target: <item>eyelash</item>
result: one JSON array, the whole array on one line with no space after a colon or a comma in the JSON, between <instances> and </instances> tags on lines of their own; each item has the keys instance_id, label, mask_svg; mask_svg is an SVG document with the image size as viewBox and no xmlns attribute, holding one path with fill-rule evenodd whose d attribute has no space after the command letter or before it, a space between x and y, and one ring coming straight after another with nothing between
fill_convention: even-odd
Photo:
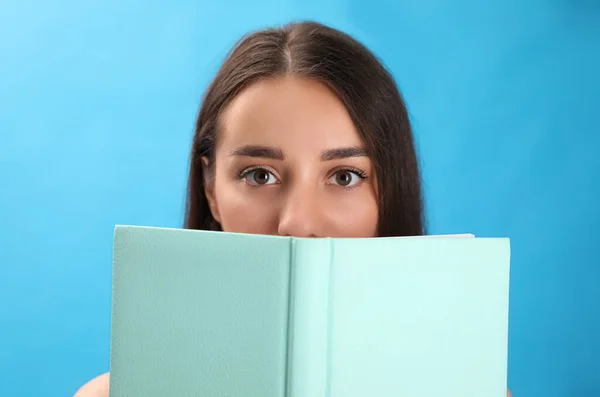
<instances>
[{"instance_id":1,"label":"eyelash","mask_svg":"<svg viewBox=\"0 0 600 397\"><path fill-rule=\"evenodd\" d=\"M367 179L367 175L366 172L360 169L352 167L348 167L348 168L339 169L332 174L332 176L339 172L347 172L352 173L358 176L361 180Z\"/></svg>"},{"instance_id":2,"label":"eyelash","mask_svg":"<svg viewBox=\"0 0 600 397\"><path fill-rule=\"evenodd\" d=\"M365 171L354 167L347 167L345 168L339 169L332 173L328 178L332 177L336 174L342 172L346 172L351 173L355 175L360 179L365 181L368 177ZM270 168L262 166L254 166L243 169L238 175L236 179L241 180L247 177L249 173L254 171L263 170L273 174L276 174ZM347 190L351 190L355 189L358 185L357 185L347 187L343 186L339 186Z\"/></svg>"}]
</instances>

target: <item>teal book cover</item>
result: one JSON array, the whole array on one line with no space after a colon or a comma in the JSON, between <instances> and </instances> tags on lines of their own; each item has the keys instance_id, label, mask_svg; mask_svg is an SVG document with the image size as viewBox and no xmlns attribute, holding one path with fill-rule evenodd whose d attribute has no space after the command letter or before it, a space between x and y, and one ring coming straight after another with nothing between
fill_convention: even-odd
<instances>
[{"instance_id":1,"label":"teal book cover","mask_svg":"<svg viewBox=\"0 0 600 397\"><path fill-rule=\"evenodd\" d=\"M510 250L510 239L444 236L371 238L300 238L135 226L116 226L114 235L110 397L331 397L398 396L425 397L506 397Z\"/></svg>"}]
</instances>

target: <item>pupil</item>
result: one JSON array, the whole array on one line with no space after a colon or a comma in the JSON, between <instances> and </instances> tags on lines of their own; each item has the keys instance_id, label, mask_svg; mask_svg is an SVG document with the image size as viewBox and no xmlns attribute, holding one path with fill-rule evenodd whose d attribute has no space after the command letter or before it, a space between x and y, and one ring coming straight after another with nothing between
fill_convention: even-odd
<instances>
[{"instance_id":1,"label":"pupil","mask_svg":"<svg viewBox=\"0 0 600 397\"><path fill-rule=\"evenodd\" d=\"M349 173L345 172L343 173L338 174L337 179L338 183L343 186L345 186L349 184L351 180Z\"/></svg>"},{"instance_id":2,"label":"pupil","mask_svg":"<svg viewBox=\"0 0 600 397\"><path fill-rule=\"evenodd\" d=\"M262 184L266 183L268 180L268 173L264 171L258 171L257 173L256 171L254 178L257 183Z\"/></svg>"}]
</instances>

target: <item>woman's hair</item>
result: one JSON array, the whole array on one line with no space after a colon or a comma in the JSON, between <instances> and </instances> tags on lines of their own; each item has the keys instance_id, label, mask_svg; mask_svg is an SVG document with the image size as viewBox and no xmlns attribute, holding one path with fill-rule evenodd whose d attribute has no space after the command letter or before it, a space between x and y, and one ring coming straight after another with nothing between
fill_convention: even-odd
<instances>
[{"instance_id":1,"label":"woman's hair","mask_svg":"<svg viewBox=\"0 0 600 397\"><path fill-rule=\"evenodd\" d=\"M367 152L374 164L379 192L378 237L405 236L425 234L424 215L419 167L415 150L412 131L405 104L392 76L369 50L347 34L315 22L302 22L258 31L243 37L230 52L207 91L198 115L191 153L185 221L185 227L191 229L220 230L220 225L213 219L204 190L204 178L201 158L206 155L210 165L214 164L215 145L219 135L219 117L229 103L245 88L258 81L274 77L292 75L316 80L330 87L345 105L366 146Z\"/></svg>"}]
</instances>

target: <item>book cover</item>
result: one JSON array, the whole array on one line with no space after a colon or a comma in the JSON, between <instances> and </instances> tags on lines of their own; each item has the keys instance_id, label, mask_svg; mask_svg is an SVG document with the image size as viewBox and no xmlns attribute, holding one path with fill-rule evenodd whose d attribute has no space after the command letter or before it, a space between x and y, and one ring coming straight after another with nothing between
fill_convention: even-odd
<instances>
[{"instance_id":1,"label":"book cover","mask_svg":"<svg viewBox=\"0 0 600 397\"><path fill-rule=\"evenodd\" d=\"M133 226L116 226L114 241L110 397L218 396L241 397L337 397L406 395L427 397L506 396L506 386L510 252L509 239L452 236L351 239L312 239Z\"/></svg>"}]
</instances>

